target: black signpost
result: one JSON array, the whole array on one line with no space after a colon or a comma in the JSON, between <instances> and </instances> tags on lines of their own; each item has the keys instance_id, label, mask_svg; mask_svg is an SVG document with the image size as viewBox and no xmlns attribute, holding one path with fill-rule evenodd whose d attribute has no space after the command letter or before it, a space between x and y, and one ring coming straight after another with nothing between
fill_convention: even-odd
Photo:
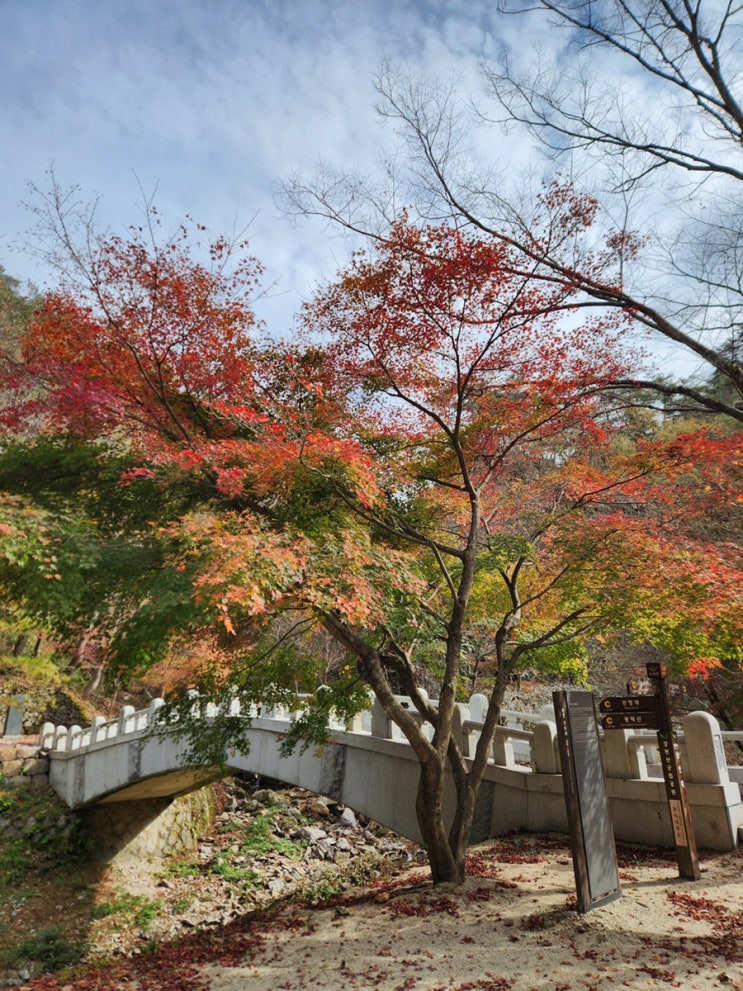
<instances>
[{"instance_id":1,"label":"black signpost","mask_svg":"<svg viewBox=\"0 0 743 991\"><path fill-rule=\"evenodd\" d=\"M677 747L673 734L664 665L649 662L646 666L648 678L656 691L654 695L628 695L624 697L611 697L600 700L599 709L602 714L601 722L604 729L656 729L673 832L680 877L695 880L701 877L691 815Z\"/></svg>"},{"instance_id":2,"label":"black signpost","mask_svg":"<svg viewBox=\"0 0 743 991\"><path fill-rule=\"evenodd\" d=\"M563 783L576 884L578 912L583 913L614 900L621 895L613 833L602 765L593 695L587 691L554 691L553 697L563 776Z\"/></svg>"},{"instance_id":3,"label":"black signpost","mask_svg":"<svg viewBox=\"0 0 743 991\"><path fill-rule=\"evenodd\" d=\"M676 742L673 734L666 681L666 670L662 664L650 663L646 665L648 678L655 689L658 705L658 743L665 781L680 877L693 880L701 878L695 837L689 804Z\"/></svg>"}]
</instances>

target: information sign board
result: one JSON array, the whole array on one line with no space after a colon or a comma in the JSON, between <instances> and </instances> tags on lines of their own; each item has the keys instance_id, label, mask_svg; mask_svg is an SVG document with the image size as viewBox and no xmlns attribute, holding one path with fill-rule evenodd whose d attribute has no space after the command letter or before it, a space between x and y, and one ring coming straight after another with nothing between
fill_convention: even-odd
<instances>
[{"instance_id":1,"label":"information sign board","mask_svg":"<svg viewBox=\"0 0 743 991\"><path fill-rule=\"evenodd\" d=\"M7 708L4 723L3 735L10 737L22 735L23 722L25 703L25 695L15 695L10 701L10 706Z\"/></svg>"},{"instance_id":2,"label":"information sign board","mask_svg":"<svg viewBox=\"0 0 743 991\"><path fill-rule=\"evenodd\" d=\"M584 913L619 897L621 893L610 812L602 764L593 695L589 691L554 691L553 697L561 759L564 789L577 893L578 911Z\"/></svg>"}]
</instances>

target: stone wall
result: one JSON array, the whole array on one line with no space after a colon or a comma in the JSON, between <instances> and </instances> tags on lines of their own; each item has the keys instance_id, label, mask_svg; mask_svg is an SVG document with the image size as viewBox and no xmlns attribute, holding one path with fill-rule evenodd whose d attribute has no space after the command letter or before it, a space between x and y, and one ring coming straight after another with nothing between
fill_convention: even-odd
<instances>
[{"instance_id":1,"label":"stone wall","mask_svg":"<svg viewBox=\"0 0 743 991\"><path fill-rule=\"evenodd\" d=\"M215 816L217 805L215 787L210 785L176 798L154 798L135 801L103 803L80 812L83 828L89 840L91 856L97 860L122 864L132 860L139 861L164 858L176 852L191 849L195 846L199 836L206 831Z\"/></svg>"},{"instance_id":2,"label":"stone wall","mask_svg":"<svg viewBox=\"0 0 743 991\"><path fill-rule=\"evenodd\" d=\"M49 757L40 756L38 740L32 737L26 738L0 738L0 780L4 785L13 787L25 785L40 789L48 787Z\"/></svg>"},{"instance_id":3,"label":"stone wall","mask_svg":"<svg viewBox=\"0 0 743 991\"><path fill-rule=\"evenodd\" d=\"M13 796L0 794L3 799L0 808L0 839L4 841L22 841L50 856L55 849L61 854L77 848L79 814L68 808L49 787L48 776L49 758L39 756L39 743L35 738L0 739L0 789L13 790ZM30 796L23 792L24 786L34 793Z\"/></svg>"}]
</instances>

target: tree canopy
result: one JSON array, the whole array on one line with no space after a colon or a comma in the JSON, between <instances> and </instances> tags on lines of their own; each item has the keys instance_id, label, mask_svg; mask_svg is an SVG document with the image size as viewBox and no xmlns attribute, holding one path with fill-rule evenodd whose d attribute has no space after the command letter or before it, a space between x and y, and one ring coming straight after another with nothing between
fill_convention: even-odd
<instances>
[{"instance_id":1,"label":"tree canopy","mask_svg":"<svg viewBox=\"0 0 743 991\"><path fill-rule=\"evenodd\" d=\"M90 629L106 655L129 665L152 665L171 647L184 683L255 699L268 692L287 698L322 672L298 664L290 633L315 628L332 636L346 654L326 689L307 701L291 738L319 739L328 706L346 714L366 703L368 688L408 739L422 765L417 812L436 880L460 880L478 793L510 675L525 662L583 677L586 639L636 608L639 627L686 663L691 625L704 622L697 644L700 660L729 645L738 624L740 570L730 542L708 538L698 523L705 511L735 512L741 461L740 437L708 428L686 436L634 430L632 402L604 390L635 367L623 312L587 318L575 306L582 288L570 282L532 277L519 252L502 240L443 224L416 224L403 214L369 253L359 252L306 310L303 334L291 344L271 340L254 320L250 302L260 266L219 238L200 262L191 256L188 228L158 244L152 228L94 241L77 277L44 298L18 351L4 356L2 387L15 395L2 414L15 439L0 455L0 483L9 493L0 522L0 582L31 614L47 616L62 637ZM592 201L556 184L544 193L548 236L574 244L592 221ZM455 709L476 669L491 698L488 715L472 762L466 761L452 732ZM595 277L614 282L618 258L609 243L591 259ZM443 793L449 771L458 795L454 822L443 821ZM673 618L683 606L686 626Z\"/></svg>"}]
</instances>

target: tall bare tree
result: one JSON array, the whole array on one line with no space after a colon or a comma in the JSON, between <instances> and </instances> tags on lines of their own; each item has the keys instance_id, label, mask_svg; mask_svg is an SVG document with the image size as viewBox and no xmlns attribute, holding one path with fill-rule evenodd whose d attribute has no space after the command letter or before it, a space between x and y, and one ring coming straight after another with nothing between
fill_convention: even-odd
<instances>
[{"instance_id":1,"label":"tall bare tree","mask_svg":"<svg viewBox=\"0 0 743 991\"><path fill-rule=\"evenodd\" d=\"M743 210L740 195L743 172L743 103L738 94L743 66L743 5L715 0L539 0L503 0L501 15L550 16L558 31L553 54L529 61L505 51L498 65L482 66L488 105L474 110L462 100L455 83L428 83L387 64L378 72L379 113L398 127L405 153L388 169L385 183L372 186L366 178L323 171L308 182L296 176L282 186L289 208L326 217L356 231L381 236L380 218L387 221L399 203L413 203L427 219L446 217L484 232L520 250L525 270L544 279L575 285L582 291L581 307L619 309L704 370L694 379L674 382L656 372L619 382L615 386L648 389L672 404L686 403L743 421ZM527 131L546 158L548 172L566 177L595 200L596 221L580 240L561 238L556 225L548 239L534 242L535 216L549 201L525 188L515 196L505 173L476 168L470 151L474 128L483 125ZM599 239L620 256L622 279L610 283L594 275Z\"/></svg>"}]
</instances>

